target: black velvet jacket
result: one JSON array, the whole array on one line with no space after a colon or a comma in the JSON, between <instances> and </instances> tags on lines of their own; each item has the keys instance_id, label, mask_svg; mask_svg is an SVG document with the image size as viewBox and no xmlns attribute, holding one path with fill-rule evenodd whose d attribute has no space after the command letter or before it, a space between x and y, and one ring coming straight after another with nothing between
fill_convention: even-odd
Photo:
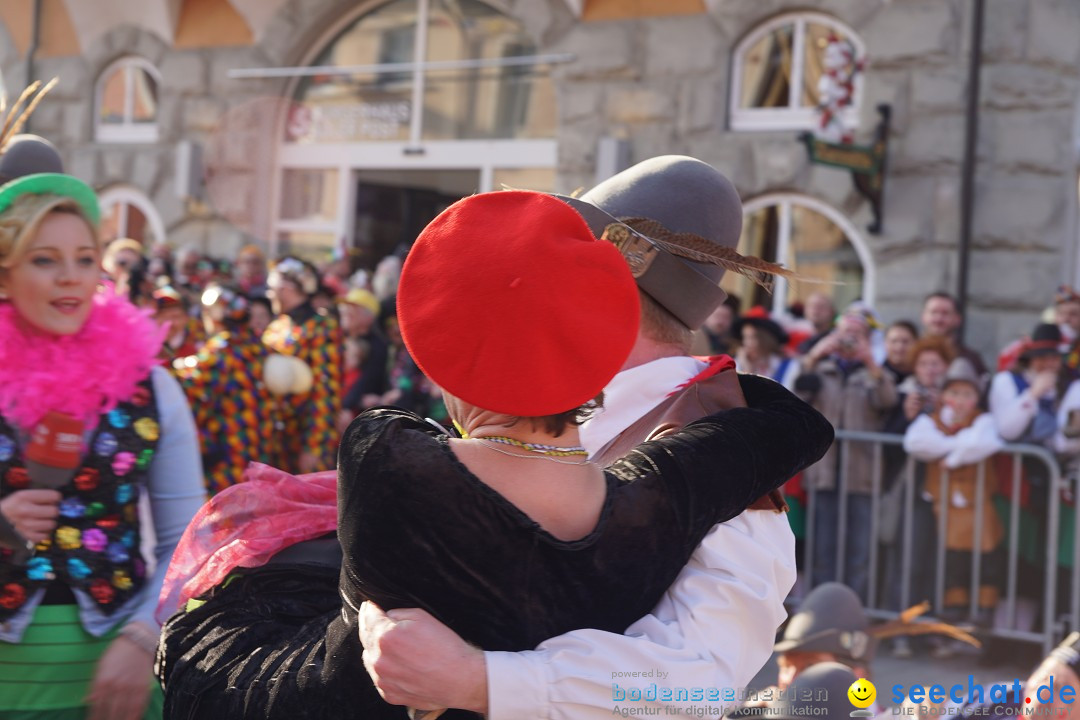
<instances>
[{"instance_id":1,"label":"black velvet jacket","mask_svg":"<svg viewBox=\"0 0 1080 720\"><path fill-rule=\"evenodd\" d=\"M343 438L339 460L339 537L344 555L340 576L341 600L329 597L329 573L304 570L302 575L270 566L229 585L198 610L175 616L166 627L159 674L166 684L166 718L264 718L305 717L404 718L404 710L381 701L362 666L354 609L367 598L386 608L423 607L471 642L489 650L525 650L550 637L581 627L619 632L652 609L711 527L742 512L750 503L820 458L832 442L833 429L820 414L769 379L740 377L748 407L724 411L698 421L672 436L644 444L606 469L607 497L597 527L582 540L558 541L463 466L433 427L415 415L394 409L371 410L356 419ZM453 710L443 718L473 716Z\"/></svg>"}]
</instances>

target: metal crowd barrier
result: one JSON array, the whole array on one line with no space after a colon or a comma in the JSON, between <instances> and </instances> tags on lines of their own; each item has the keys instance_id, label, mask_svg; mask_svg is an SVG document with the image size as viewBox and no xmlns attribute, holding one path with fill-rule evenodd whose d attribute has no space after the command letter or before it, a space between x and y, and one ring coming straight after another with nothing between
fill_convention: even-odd
<instances>
[{"instance_id":1,"label":"metal crowd barrier","mask_svg":"<svg viewBox=\"0 0 1080 720\"><path fill-rule=\"evenodd\" d=\"M1060 495L1064 488L1077 497L1072 478L1066 484L1055 456L1040 445L1005 445L1001 453L1013 456L1008 528L1004 541L1007 573L998 604L1004 601L1008 628L980 628L996 636L1040 643L1045 654L1070 629L1080 629L1080 532L1074 532L1072 552L1071 589L1068 611L1059 614L1056 604L1058 565ZM872 478L869 562L866 605L868 615L880 618L895 618L898 610L881 607L879 537L883 488L883 447L903 445L903 435L845 430L836 431L840 463L836 487L838 504L836 580L845 578L845 547L847 538L848 472L850 449L853 443L870 444L872 449ZM1016 629L1019 560L1021 477L1025 459L1043 465L1047 484L1047 505L1045 517L1041 517L1040 535L1045 553L1042 571L1042 613L1038 624L1031 630ZM899 610L930 599L934 613L940 617L944 608L947 512L940 512L936 518L937 534L934 555L934 592L931 598L913 597L912 581L919 569L915 567L913 526L917 465L925 465L908 456L895 482L903 482L903 522L894 542L902 542ZM983 568L981 546L986 492L986 463L980 463L976 481L975 520L971 557L970 616L976 617ZM816 489L807 487L807 499L804 571L809 582L813 583ZM942 470L939 505L947 509L950 497L948 471ZM1080 502L1073 507L1075 528L1080 528ZM1028 587L1028 596L1036 594Z\"/></svg>"}]
</instances>

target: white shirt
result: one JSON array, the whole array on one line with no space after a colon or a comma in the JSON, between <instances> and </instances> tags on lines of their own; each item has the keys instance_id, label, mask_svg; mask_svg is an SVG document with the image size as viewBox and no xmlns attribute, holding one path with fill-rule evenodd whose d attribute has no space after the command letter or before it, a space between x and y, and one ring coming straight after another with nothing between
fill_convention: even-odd
<instances>
[{"instance_id":1,"label":"white shirt","mask_svg":"<svg viewBox=\"0 0 1080 720\"><path fill-rule=\"evenodd\" d=\"M1011 372L1004 371L996 374L993 379L989 395L989 407L1000 435L1007 442L1015 441L1024 433L1037 413L1039 400L1032 395L1030 387L1021 392L1017 391L1016 383ZM1052 396L1052 390L1047 394Z\"/></svg>"},{"instance_id":2,"label":"white shirt","mask_svg":"<svg viewBox=\"0 0 1080 720\"><path fill-rule=\"evenodd\" d=\"M989 413L981 413L971 425L952 435L947 435L939 429L933 418L925 414L918 416L905 433L903 444L905 452L922 461L932 461L944 458L944 466L950 470L977 463L998 452L1005 445L998 434L995 421ZM950 408L942 409L942 422L951 423Z\"/></svg>"},{"instance_id":3,"label":"white shirt","mask_svg":"<svg viewBox=\"0 0 1080 720\"><path fill-rule=\"evenodd\" d=\"M641 701L615 702L613 685L646 691L653 682L660 688L718 688L722 698L725 688L743 688L770 657L776 631L787 615L782 602L795 581L794 537L785 514L766 511L751 511L712 528L652 613L638 620L621 635L592 629L578 630L544 641L533 652L486 652L490 720L573 720L611 718L613 707L674 707L722 703ZM685 356L661 359L619 373L605 390L604 407L581 429L582 442L593 454L703 369L706 363ZM633 672L652 673L644 677L628 676ZM737 706L738 702L724 702L724 708Z\"/></svg>"}]
</instances>

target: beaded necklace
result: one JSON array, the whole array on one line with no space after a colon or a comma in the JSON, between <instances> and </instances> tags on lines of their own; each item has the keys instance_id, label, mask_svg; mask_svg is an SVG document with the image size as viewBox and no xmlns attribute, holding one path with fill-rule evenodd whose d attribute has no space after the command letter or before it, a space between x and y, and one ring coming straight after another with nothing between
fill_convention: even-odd
<instances>
[{"instance_id":1,"label":"beaded necklace","mask_svg":"<svg viewBox=\"0 0 1080 720\"><path fill-rule=\"evenodd\" d=\"M486 444L483 442L489 438L477 438L481 442L481 446L505 455L521 459L532 459L545 460L557 463L569 465L582 466L587 464L588 460L573 461L561 459L547 454L525 455L507 451L500 448L494 444Z\"/></svg>"},{"instance_id":2,"label":"beaded necklace","mask_svg":"<svg viewBox=\"0 0 1080 720\"><path fill-rule=\"evenodd\" d=\"M582 446L562 446L548 445L521 441L511 437L497 436L486 436L482 438L476 438L496 443L513 446L531 452L537 453L541 455L561 457L572 456L588 456L587 450Z\"/></svg>"}]
</instances>

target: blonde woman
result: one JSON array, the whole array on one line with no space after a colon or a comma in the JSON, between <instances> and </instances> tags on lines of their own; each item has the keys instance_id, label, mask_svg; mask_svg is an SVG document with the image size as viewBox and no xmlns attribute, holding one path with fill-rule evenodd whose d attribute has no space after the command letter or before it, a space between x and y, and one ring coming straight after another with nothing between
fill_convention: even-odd
<instances>
[{"instance_id":1,"label":"blonde woman","mask_svg":"<svg viewBox=\"0 0 1080 720\"><path fill-rule=\"evenodd\" d=\"M166 565L182 531L203 500L197 438L188 405L175 380L155 364L163 335L149 317L99 284L102 256L97 197L82 181L62 174L35 174L0 185L0 513L10 541L0 555L0 715L6 718L77 718L133 720L161 702L151 703L151 667L159 630L153 616ZM152 510L155 542L147 545L137 509L144 493ZM13 528L25 543L11 542ZM141 547L154 547L149 558Z\"/></svg>"}]
</instances>

